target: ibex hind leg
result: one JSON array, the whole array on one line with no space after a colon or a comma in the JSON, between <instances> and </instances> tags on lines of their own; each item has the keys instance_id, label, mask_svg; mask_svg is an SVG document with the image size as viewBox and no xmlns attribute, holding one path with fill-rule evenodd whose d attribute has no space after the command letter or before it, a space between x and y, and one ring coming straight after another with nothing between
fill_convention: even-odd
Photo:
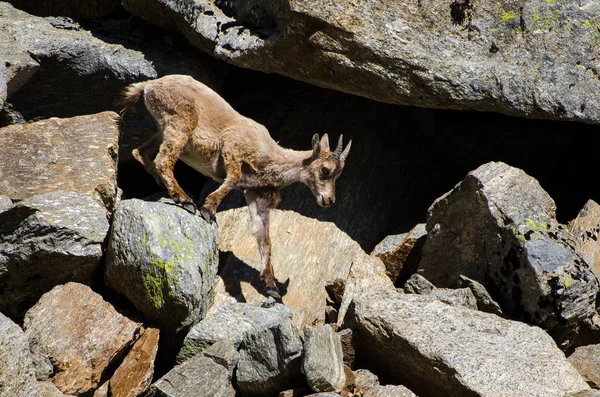
<instances>
[{"instance_id":1,"label":"ibex hind leg","mask_svg":"<svg viewBox=\"0 0 600 397\"><path fill-rule=\"evenodd\" d=\"M173 172L175 164L189 137L186 131L170 126L166 126L163 135L164 137L154 162L156 171L174 202L178 204L194 215L198 209L192 199L185 193L176 180Z\"/></svg>"},{"instance_id":2,"label":"ibex hind leg","mask_svg":"<svg viewBox=\"0 0 600 397\"><path fill-rule=\"evenodd\" d=\"M156 181L160 186L164 186L162 180L157 172L154 164L154 160L158 152L161 142L162 134L156 132L149 140L132 151L133 156L145 169Z\"/></svg>"}]
</instances>

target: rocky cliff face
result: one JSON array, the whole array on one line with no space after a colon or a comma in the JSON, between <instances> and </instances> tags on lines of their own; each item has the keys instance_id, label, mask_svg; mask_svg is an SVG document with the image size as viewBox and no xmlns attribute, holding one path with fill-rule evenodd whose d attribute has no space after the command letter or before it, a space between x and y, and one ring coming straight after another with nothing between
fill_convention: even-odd
<instances>
[{"instance_id":1,"label":"rocky cliff face","mask_svg":"<svg viewBox=\"0 0 600 397\"><path fill-rule=\"evenodd\" d=\"M564 3L548 0L477 2L472 0L326 3L311 0L253 1L96 1L15 0L0 3L0 329L0 396L261 396L590 396L600 394L595 367L600 344L599 281L600 188L594 178L596 148L590 143L600 118L597 74L599 7L592 1ZM121 118L115 101L126 84L174 73L187 74L215 89L239 112L265 125L280 145L305 151L314 133L354 140L353 147L337 185L337 202L329 209L319 207L309 189L299 183L282 190L282 204L271 213L272 260L282 299L269 298L259 276L262 264L243 197L238 191L226 197L213 224L175 204L130 154L157 128L141 102ZM174 175L199 205L218 185L179 162Z\"/></svg>"}]
</instances>

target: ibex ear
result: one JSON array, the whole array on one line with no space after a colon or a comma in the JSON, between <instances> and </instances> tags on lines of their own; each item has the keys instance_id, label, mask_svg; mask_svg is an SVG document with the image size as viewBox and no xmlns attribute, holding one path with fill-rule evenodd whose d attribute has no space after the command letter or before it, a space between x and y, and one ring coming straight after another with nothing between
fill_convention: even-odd
<instances>
[{"instance_id":1,"label":"ibex ear","mask_svg":"<svg viewBox=\"0 0 600 397\"><path fill-rule=\"evenodd\" d=\"M321 148L320 149L319 140L319 136L318 134L314 134L312 138L312 147L313 153L312 157L315 158L319 156Z\"/></svg>"},{"instance_id":2,"label":"ibex ear","mask_svg":"<svg viewBox=\"0 0 600 397\"><path fill-rule=\"evenodd\" d=\"M321 150L326 151L330 151L330 149L328 135L326 132L322 137L320 141L320 146Z\"/></svg>"}]
</instances>

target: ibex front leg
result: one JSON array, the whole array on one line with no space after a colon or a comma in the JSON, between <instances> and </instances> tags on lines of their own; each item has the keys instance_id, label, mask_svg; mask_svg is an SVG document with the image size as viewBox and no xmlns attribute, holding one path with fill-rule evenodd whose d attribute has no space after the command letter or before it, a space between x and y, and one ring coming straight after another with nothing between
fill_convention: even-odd
<instances>
[{"instance_id":1,"label":"ibex front leg","mask_svg":"<svg viewBox=\"0 0 600 397\"><path fill-rule=\"evenodd\" d=\"M269 234L270 220L270 212L271 208L276 206L279 200L279 193L271 190L249 190L245 192L245 197L247 202L252 223L252 231L257 241L261 258L263 270L260 275L261 279L265 284L267 290L267 294L277 299L281 298L278 287L276 286L273 269L271 261L271 243Z\"/></svg>"}]
</instances>

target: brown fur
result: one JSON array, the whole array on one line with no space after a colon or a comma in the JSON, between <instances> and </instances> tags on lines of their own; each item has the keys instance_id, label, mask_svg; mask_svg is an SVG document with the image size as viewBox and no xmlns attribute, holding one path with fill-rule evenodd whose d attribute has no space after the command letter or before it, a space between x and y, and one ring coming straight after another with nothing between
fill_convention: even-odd
<instances>
[{"instance_id":1,"label":"brown fur","mask_svg":"<svg viewBox=\"0 0 600 397\"><path fill-rule=\"evenodd\" d=\"M170 75L154 80L133 84L126 88L122 97L124 111L135 105L139 98L143 97L146 107L156 121L159 130L148 141L133 151L133 155L160 184L165 186L174 201L193 212L197 209L192 199L183 191L173 176L174 163L179 159L206 176L223 184L206 198L202 211L205 217L213 219L220 203L232 189L244 190L253 224L253 232L257 240L263 264L261 276L270 290L276 295L276 288L271 261L271 246L269 236L269 211L279 203L279 190L295 182L302 182L310 188L320 206L330 206L335 200L335 182L343 170L345 159L350 149L351 141L342 153L341 136L335 151L331 153L327 133L319 140L318 135L313 136L312 151L296 151L280 147L272 138L264 126L238 113L222 98L210 88L188 76L180 75Z\"/></svg>"}]
</instances>

